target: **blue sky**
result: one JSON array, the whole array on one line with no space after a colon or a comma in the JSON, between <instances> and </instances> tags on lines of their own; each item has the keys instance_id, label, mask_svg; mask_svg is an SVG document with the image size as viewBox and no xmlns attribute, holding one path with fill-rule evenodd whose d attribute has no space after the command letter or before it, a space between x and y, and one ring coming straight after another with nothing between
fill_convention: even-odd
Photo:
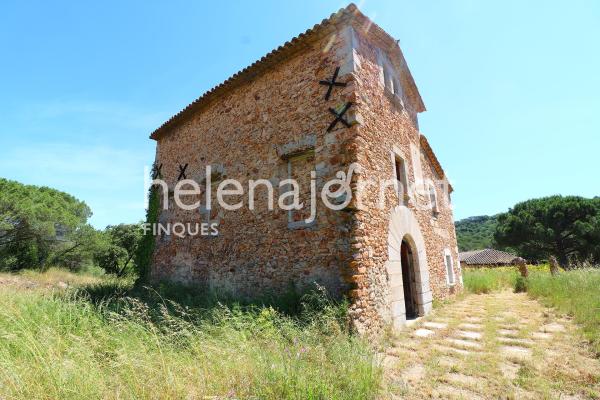
<instances>
[{"instance_id":1,"label":"blue sky","mask_svg":"<svg viewBox=\"0 0 600 400\"><path fill-rule=\"evenodd\" d=\"M0 10L0 176L31 184L45 185L64 190L87 202L95 213L91 221L96 227L140 220L144 214L143 168L154 160L154 142L147 138L151 131L199 95L346 4L336 1L313 0L300 2L256 1L201 2L197 1L69 1L2 1ZM356 4L399 41L428 110L420 116L420 130L426 134L456 189L453 198L456 219L504 211L518 201L551 194L600 195L598 155L600 150L600 1L513 1L479 2L474 0L421 2L367 0Z\"/></svg>"}]
</instances>

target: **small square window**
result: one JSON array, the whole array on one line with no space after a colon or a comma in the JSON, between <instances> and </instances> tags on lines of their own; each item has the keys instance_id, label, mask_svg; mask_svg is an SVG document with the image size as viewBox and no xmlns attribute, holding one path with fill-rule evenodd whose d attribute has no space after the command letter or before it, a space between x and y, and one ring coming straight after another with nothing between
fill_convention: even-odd
<instances>
[{"instance_id":1,"label":"small square window","mask_svg":"<svg viewBox=\"0 0 600 400\"><path fill-rule=\"evenodd\" d=\"M222 177L215 175L213 171L211 183L211 207L209 210L206 205L207 204L203 204L198 210L201 216L201 223L208 224L209 226L213 224L220 225L224 217L224 213L219 204L214 197L214 195L217 191L218 187L222 180ZM207 236L214 237L219 236L218 232ZM207 195L204 192L203 195Z\"/></svg>"}]
</instances>

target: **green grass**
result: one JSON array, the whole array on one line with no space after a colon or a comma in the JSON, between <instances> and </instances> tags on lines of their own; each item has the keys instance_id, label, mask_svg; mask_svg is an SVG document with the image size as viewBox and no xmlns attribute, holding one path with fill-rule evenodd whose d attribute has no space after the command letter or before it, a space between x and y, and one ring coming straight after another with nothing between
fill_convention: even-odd
<instances>
[{"instance_id":1,"label":"green grass","mask_svg":"<svg viewBox=\"0 0 600 400\"><path fill-rule=\"evenodd\" d=\"M582 328L583 334L592 344L596 353L600 356L600 269L582 269L559 273L555 278L548 274L532 274L528 280L528 293L535 298L539 298L544 303L557 309L561 312L570 315Z\"/></svg>"},{"instance_id":2,"label":"green grass","mask_svg":"<svg viewBox=\"0 0 600 400\"><path fill-rule=\"evenodd\" d=\"M464 286L467 292L476 294L487 293L504 289L514 289L518 281L519 273L517 267L492 267L488 268L463 268L463 278ZM530 273L549 273L549 267L546 265L528 266Z\"/></svg>"},{"instance_id":3,"label":"green grass","mask_svg":"<svg viewBox=\"0 0 600 400\"><path fill-rule=\"evenodd\" d=\"M529 267L530 274L527 280L520 280L516 267L465 269L462 274L466 290L471 293L486 293L503 289L518 289L526 291L532 297L540 300L545 304L556 308L559 312L572 316L577 323L581 326L583 334L592 345L594 351L600 356L600 269L596 268L579 269L568 271L561 271L559 275L554 278L549 272L548 266Z\"/></svg>"},{"instance_id":4,"label":"green grass","mask_svg":"<svg viewBox=\"0 0 600 400\"><path fill-rule=\"evenodd\" d=\"M84 273L74 273L64 269L53 267L42 273L32 270L23 270L17 273L12 273L0 272L0 282L5 281L12 281L13 283L32 286L31 284L44 288L48 286L54 286L60 282L74 286L90 285L102 282L108 282L114 279L95 268L90 268ZM129 278L132 282L134 278Z\"/></svg>"},{"instance_id":5,"label":"green grass","mask_svg":"<svg viewBox=\"0 0 600 400\"><path fill-rule=\"evenodd\" d=\"M165 398L179 399L230 398L283 399L367 399L376 397L380 389L381 372L374 360L372 349L361 339L349 332L345 319L346 305L332 302L321 293L302 297L295 304L292 297L278 304L274 297L257 304L242 304L230 299L219 300L211 293L199 297L198 288L178 288L171 286L132 289L128 282L101 279L84 289L52 290L32 290L14 285L0 286L0 398L43 399L117 398L122 399ZM30 273L28 279L48 280Z\"/></svg>"},{"instance_id":6,"label":"green grass","mask_svg":"<svg viewBox=\"0 0 600 400\"><path fill-rule=\"evenodd\" d=\"M519 272L513 267L497 267L495 268L465 268L463 271L463 278L464 286L467 292L477 294L488 293L506 288L510 288L514 287Z\"/></svg>"}]
</instances>

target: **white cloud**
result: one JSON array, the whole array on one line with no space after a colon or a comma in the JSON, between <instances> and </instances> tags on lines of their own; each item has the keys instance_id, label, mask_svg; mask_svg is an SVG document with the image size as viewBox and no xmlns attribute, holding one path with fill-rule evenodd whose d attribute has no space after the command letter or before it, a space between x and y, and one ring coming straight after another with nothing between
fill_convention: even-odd
<instances>
[{"instance_id":1,"label":"white cloud","mask_svg":"<svg viewBox=\"0 0 600 400\"><path fill-rule=\"evenodd\" d=\"M115 102L92 101L80 100L54 100L52 101L30 105L27 109L22 111L20 115L22 119L30 120L33 118L39 120L51 120L70 119L75 118L79 120L85 120L87 124L91 123L102 126L109 125L115 125L125 129L136 129L151 130L160 125L166 119L166 115L161 112L150 112L143 110L137 109L126 104Z\"/></svg>"},{"instance_id":2,"label":"white cloud","mask_svg":"<svg viewBox=\"0 0 600 400\"><path fill-rule=\"evenodd\" d=\"M144 167L152 164L154 155L154 142L148 139L148 134L167 118L163 113L150 112L140 107L118 102L81 99L57 99L46 102L35 102L15 111L0 129L0 135L3 140L0 157L0 176L29 184L48 186L71 194L87 203L94 213L91 222L97 227L124 222L136 222L144 216Z\"/></svg>"}]
</instances>

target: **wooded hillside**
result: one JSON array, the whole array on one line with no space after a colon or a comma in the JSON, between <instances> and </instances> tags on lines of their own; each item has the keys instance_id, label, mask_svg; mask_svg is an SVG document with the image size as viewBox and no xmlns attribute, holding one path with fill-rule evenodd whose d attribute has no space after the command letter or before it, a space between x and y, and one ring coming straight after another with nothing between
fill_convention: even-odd
<instances>
[{"instance_id":1,"label":"wooded hillside","mask_svg":"<svg viewBox=\"0 0 600 400\"><path fill-rule=\"evenodd\" d=\"M455 223L459 251L465 251L476 250L495 247L493 238L497 223L497 215L491 216L487 216L475 216L463 219Z\"/></svg>"}]
</instances>

